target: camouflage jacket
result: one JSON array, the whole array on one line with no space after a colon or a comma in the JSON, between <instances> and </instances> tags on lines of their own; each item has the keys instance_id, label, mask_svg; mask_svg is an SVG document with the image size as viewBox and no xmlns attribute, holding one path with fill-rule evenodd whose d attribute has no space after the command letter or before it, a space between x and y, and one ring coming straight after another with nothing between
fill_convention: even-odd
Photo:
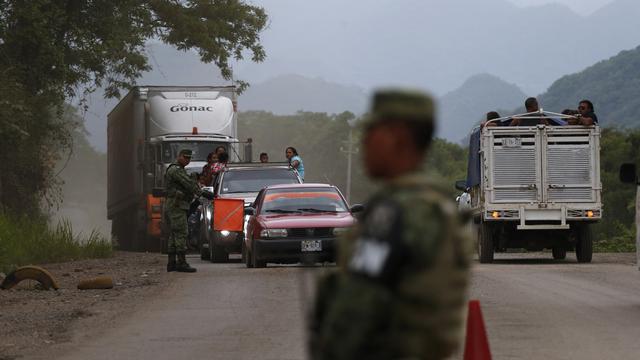
<instances>
[{"instance_id":1,"label":"camouflage jacket","mask_svg":"<svg viewBox=\"0 0 640 360\"><path fill-rule=\"evenodd\" d=\"M463 318L470 264L470 241L463 231L454 203L422 174L412 174L392 181L372 198L357 227L340 243L338 256L339 270L320 281L315 304L310 323L310 340L312 359L441 359L451 355L457 348L462 332Z\"/></svg>"},{"instance_id":2,"label":"camouflage jacket","mask_svg":"<svg viewBox=\"0 0 640 360\"><path fill-rule=\"evenodd\" d=\"M172 163L168 168L165 174L165 182L167 194L166 206L168 210L175 209L188 210L194 196L198 196L201 194L201 190L196 181L189 176L184 168L177 163Z\"/></svg>"}]
</instances>

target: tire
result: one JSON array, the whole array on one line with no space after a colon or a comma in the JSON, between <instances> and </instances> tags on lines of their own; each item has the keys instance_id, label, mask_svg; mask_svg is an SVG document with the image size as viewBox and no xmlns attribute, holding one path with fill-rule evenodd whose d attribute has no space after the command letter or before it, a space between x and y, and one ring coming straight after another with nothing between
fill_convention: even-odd
<instances>
[{"instance_id":1,"label":"tire","mask_svg":"<svg viewBox=\"0 0 640 360\"><path fill-rule=\"evenodd\" d=\"M577 226L575 234L576 234L576 258L579 263L589 263L592 261L593 247L593 233L591 227L587 224L581 224Z\"/></svg>"},{"instance_id":2,"label":"tire","mask_svg":"<svg viewBox=\"0 0 640 360\"><path fill-rule=\"evenodd\" d=\"M557 246L552 248L552 253L554 261L555 260L564 260L566 257L567 252L565 247Z\"/></svg>"},{"instance_id":3,"label":"tire","mask_svg":"<svg viewBox=\"0 0 640 360\"><path fill-rule=\"evenodd\" d=\"M209 241L209 245L210 261L213 263L221 263L228 262L229 256L224 247L216 246L212 240ZM216 237L215 233L212 236Z\"/></svg>"},{"instance_id":4,"label":"tire","mask_svg":"<svg viewBox=\"0 0 640 360\"><path fill-rule=\"evenodd\" d=\"M253 263L251 257L251 253L247 248L245 241L243 241L242 244L242 260L245 264L247 268L253 268Z\"/></svg>"},{"instance_id":5,"label":"tire","mask_svg":"<svg viewBox=\"0 0 640 360\"><path fill-rule=\"evenodd\" d=\"M256 255L255 246L255 242L252 242L252 248L250 253L251 257L251 259L252 267L257 268L265 268L267 265L266 261L263 260L259 260Z\"/></svg>"},{"instance_id":6,"label":"tire","mask_svg":"<svg viewBox=\"0 0 640 360\"><path fill-rule=\"evenodd\" d=\"M482 222L479 226L478 229L477 250L480 263L492 263L494 259L494 240L493 227L486 223Z\"/></svg>"},{"instance_id":7,"label":"tire","mask_svg":"<svg viewBox=\"0 0 640 360\"><path fill-rule=\"evenodd\" d=\"M210 252L208 248L204 248L201 243L200 248L200 256L201 260L210 260Z\"/></svg>"},{"instance_id":8,"label":"tire","mask_svg":"<svg viewBox=\"0 0 640 360\"><path fill-rule=\"evenodd\" d=\"M207 241L205 234L205 232L201 230L198 243L200 254L201 261L202 260L210 260L210 252L209 248L204 248L203 244Z\"/></svg>"}]
</instances>

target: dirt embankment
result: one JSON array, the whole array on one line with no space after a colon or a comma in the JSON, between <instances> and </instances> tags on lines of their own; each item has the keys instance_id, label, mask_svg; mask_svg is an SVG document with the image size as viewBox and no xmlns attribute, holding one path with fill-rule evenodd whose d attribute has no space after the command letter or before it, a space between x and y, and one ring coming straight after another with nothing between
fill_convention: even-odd
<instances>
[{"instance_id":1,"label":"dirt embankment","mask_svg":"<svg viewBox=\"0 0 640 360\"><path fill-rule=\"evenodd\" d=\"M165 257L157 254L116 252L113 258L76 261L42 266L52 274L60 286L58 291L37 290L37 282L25 281L12 290L0 290L0 360L27 358L30 354L43 353L59 344L71 341L74 337L97 332L118 317L144 303L144 300L154 296L167 284L170 278L165 269ZM98 276L111 276L115 285L114 288L105 290L77 290L78 281L93 278Z\"/></svg>"}]
</instances>

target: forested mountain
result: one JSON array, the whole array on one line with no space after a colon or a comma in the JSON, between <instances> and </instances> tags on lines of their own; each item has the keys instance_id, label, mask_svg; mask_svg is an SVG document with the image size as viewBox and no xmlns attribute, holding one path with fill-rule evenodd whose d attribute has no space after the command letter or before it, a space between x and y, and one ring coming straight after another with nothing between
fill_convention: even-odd
<instances>
[{"instance_id":1,"label":"forested mountain","mask_svg":"<svg viewBox=\"0 0 640 360\"><path fill-rule=\"evenodd\" d=\"M504 109L512 109L522 104L526 96L517 85L510 84L493 75L487 74L479 74L470 78L459 88L441 97L439 103L438 136L451 141L460 141L468 134L472 125L483 118L488 111L500 111Z\"/></svg>"},{"instance_id":2,"label":"forested mountain","mask_svg":"<svg viewBox=\"0 0 640 360\"><path fill-rule=\"evenodd\" d=\"M637 110L640 106L640 46L632 50L624 51L607 60L599 62L581 72L563 77L556 81L540 98L545 109L553 111L560 111L566 108L576 108L578 103L582 99L589 99L594 103L596 112L602 126L630 127L640 127L640 115Z\"/></svg>"}]
</instances>

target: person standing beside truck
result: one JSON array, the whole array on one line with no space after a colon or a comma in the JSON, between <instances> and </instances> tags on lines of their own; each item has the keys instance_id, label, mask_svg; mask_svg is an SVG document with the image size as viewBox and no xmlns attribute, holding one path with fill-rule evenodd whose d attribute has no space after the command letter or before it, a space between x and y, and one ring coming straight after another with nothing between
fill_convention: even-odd
<instances>
[{"instance_id":1,"label":"person standing beside truck","mask_svg":"<svg viewBox=\"0 0 640 360\"><path fill-rule=\"evenodd\" d=\"M204 196L211 199L214 198L210 192L203 192L196 181L188 175L184 168L191 162L192 151L188 149L184 149L180 151L176 161L169 166L165 174L165 182L166 186L165 219L169 226L170 232L168 244L168 255L167 272L177 271L178 272L196 272L196 269L191 267L186 261L186 257L188 230L187 218L189 209L194 196Z\"/></svg>"},{"instance_id":2,"label":"person standing beside truck","mask_svg":"<svg viewBox=\"0 0 640 360\"><path fill-rule=\"evenodd\" d=\"M289 162L289 166L294 169L296 169L299 174L301 179L304 181L304 173L305 171L303 162L297 151L294 147L287 147L285 153L286 157Z\"/></svg>"},{"instance_id":3,"label":"person standing beside truck","mask_svg":"<svg viewBox=\"0 0 640 360\"><path fill-rule=\"evenodd\" d=\"M312 359L443 359L452 355L459 345L462 331L466 291L469 279L470 261L470 243L463 233L457 209L442 187L428 180L424 167L426 152L431 142L434 130L434 104L431 98L420 92L400 90L386 90L375 93L369 117L364 120L364 165L370 177L382 181L382 187L367 203L367 208L353 230L338 244L338 270L319 280L315 304L310 321L310 351Z\"/></svg>"}]
</instances>

